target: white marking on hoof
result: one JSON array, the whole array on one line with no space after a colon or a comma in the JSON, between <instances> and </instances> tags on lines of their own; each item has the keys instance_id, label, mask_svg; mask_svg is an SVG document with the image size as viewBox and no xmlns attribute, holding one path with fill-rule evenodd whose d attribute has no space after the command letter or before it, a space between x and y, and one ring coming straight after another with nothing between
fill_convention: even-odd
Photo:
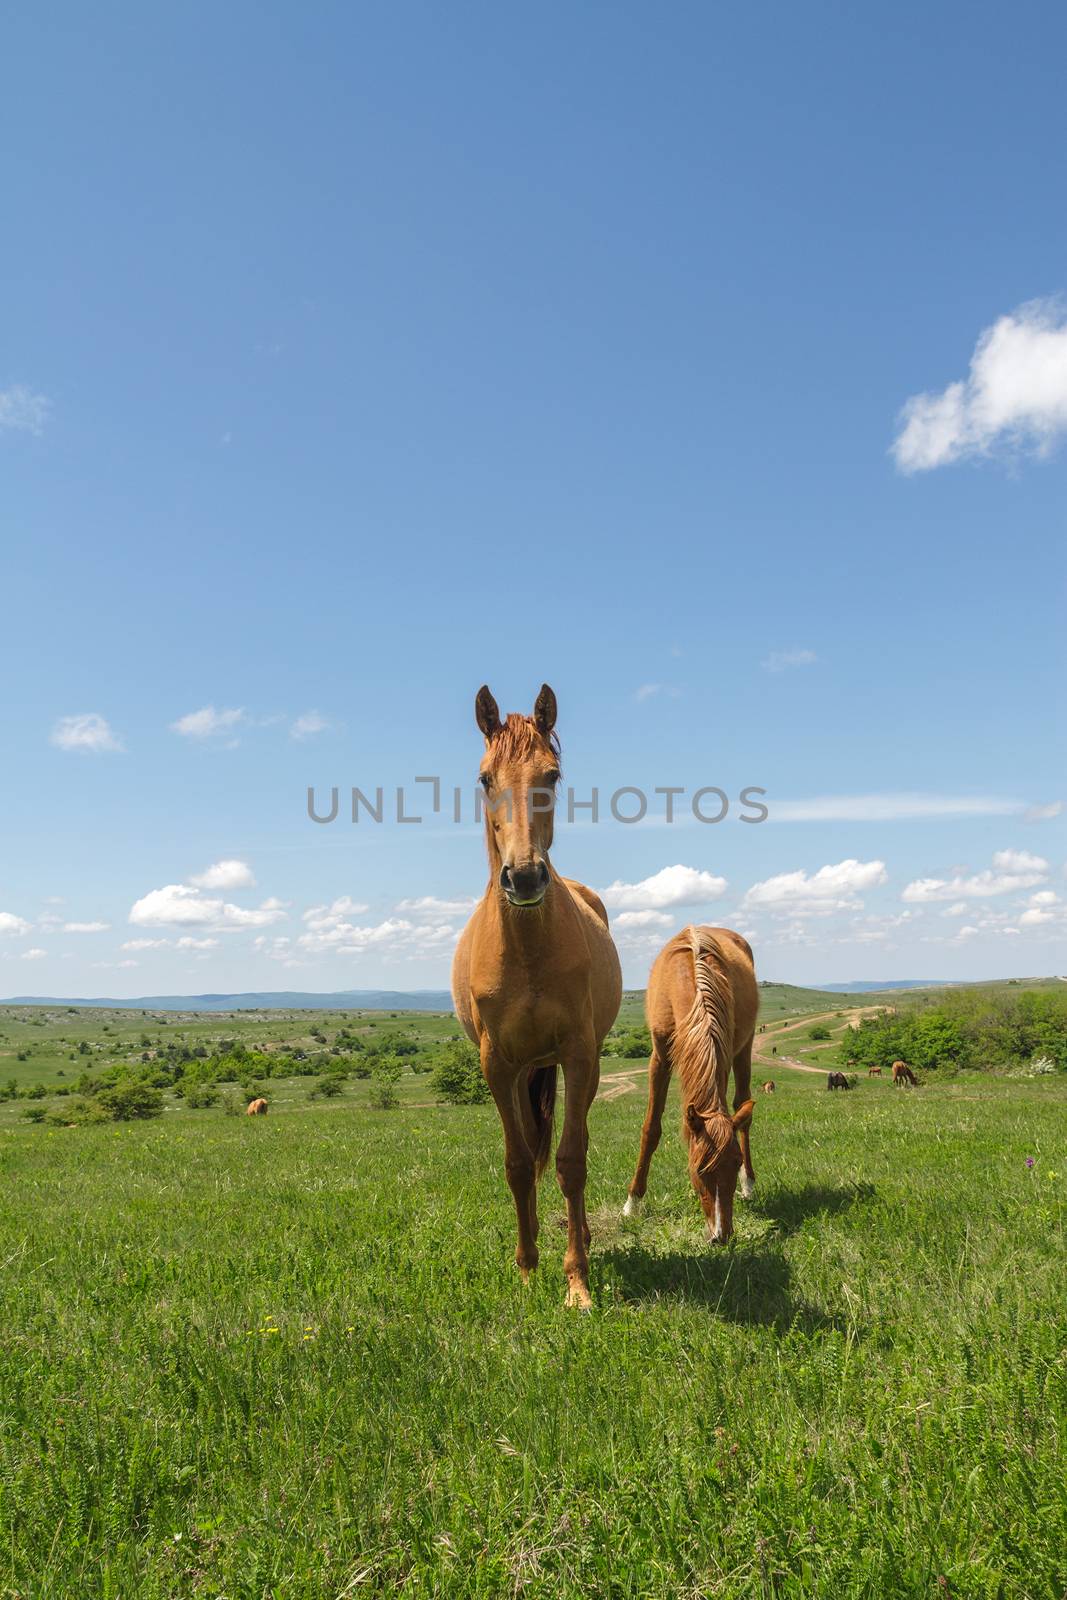
<instances>
[{"instance_id":1,"label":"white marking on hoof","mask_svg":"<svg viewBox=\"0 0 1067 1600\"><path fill-rule=\"evenodd\" d=\"M629 1194L623 1208L622 1214L624 1218L633 1218L639 1214L642 1203L642 1199Z\"/></svg>"},{"instance_id":2,"label":"white marking on hoof","mask_svg":"<svg viewBox=\"0 0 1067 1600\"><path fill-rule=\"evenodd\" d=\"M756 1189L756 1183L754 1178L750 1179L745 1171L742 1169L740 1176L740 1191L743 1199L748 1200L754 1196Z\"/></svg>"}]
</instances>

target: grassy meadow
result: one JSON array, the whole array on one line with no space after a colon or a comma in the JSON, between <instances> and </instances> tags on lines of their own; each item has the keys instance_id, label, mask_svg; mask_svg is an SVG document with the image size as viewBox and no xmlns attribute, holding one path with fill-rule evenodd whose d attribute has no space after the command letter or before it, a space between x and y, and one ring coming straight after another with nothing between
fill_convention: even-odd
<instances>
[{"instance_id":1,"label":"grassy meadow","mask_svg":"<svg viewBox=\"0 0 1067 1600\"><path fill-rule=\"evenodd\" d=\"M874 1079L850 1094L827 1094L822 1077L781 1066L774 1096L758 1096L753 1136L759 1195L737 1209L737 1244L726 1252L706 1246L672 1109L640 1222L619 1221L644 1107L642 1063L609 1058L591 1129L592 1313L564 1311L562 1201L550 1175L542 1188L542 1268L524 1289L513 1266L514 1226L494 1108L436 1105L426 1077L405 1072L397 1109L375 1111L360 1080L327 1102L308 1099L308 1080L271 1081L266 1119L187 1109L173 1099L155 1121L70 1127L27 1124L21 1100L0 1105L0 1595L7 1600L337 1600L351 1596L688 1597L1061 1600L1067 1588L1067 1252L1067 1076L1027 1082L962 1073L905 1093ZM0 1011L0 1080L30 1038L19 1072L56 1084L83 1036L97 1057L139 1049L142 1033L290 1042L339 1020L305 1014L196 1018L82 1012L36 1020ZM835 1046L801 1039L803 1006L837 1024L867 998L792 993L771 1010L766 1043L791 1026L789 1054ZM447 1038L453 1018L347 1016L348 1024Z\"/></svg>"}]
</instances>

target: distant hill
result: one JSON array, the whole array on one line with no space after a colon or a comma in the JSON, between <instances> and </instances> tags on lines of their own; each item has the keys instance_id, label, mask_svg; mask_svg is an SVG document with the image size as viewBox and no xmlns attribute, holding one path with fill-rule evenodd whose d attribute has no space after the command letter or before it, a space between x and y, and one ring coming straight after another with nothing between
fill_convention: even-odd
<instances>
[{"instance_id":1,"label":"distant hill","mask_svg":"<svg viewBox=\"0 0 1067 1600\"><path fill-rule=\"evenodd\" d=\"M956 986L956 980L888 980L886 981L854 981L842 983L826 983L819 986L823 992L836 993L861 993L923 988L935 988Z\"/></svg>"},{"instance_id":2,"label":"distant hill","mask_svg":"<svg viewBox=\"0 0 1067 1600\"><path fill-rule=\"evenodd\" d=\"M393 1011L452 1011L452 999L448 991L411 991L354 990L329 993L288 991L218 994L149 996L126 999L100 998L17 997L0 1002L6 1005L88 1007L99 1009L119 1009L215 1012L276 1009L333 1011L359 1009Z\"/></svg>"}]
</instances>

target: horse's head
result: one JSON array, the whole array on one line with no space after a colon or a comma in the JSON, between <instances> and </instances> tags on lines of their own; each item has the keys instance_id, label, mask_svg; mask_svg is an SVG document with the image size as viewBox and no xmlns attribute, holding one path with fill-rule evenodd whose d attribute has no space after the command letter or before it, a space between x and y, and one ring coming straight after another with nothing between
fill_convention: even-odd
<instances>
[{"instance_id":1,"label":"horse's head","mask_svg":"<svg viewBox=\"0 0 1067 1600\"><path fill-rule=\"evenodd\" d=\"M482 686L475 700L476 721L487 742L478 777L483 788L490 858L501 890L512 906L529 908L541 905L550 884L548 853L552 842L556 784L559 779L559 744L554 732L557 711L555 695L548 685L542 685L531 717L511 713L502 722L496 701L487 686Z\"/></svg>"},{"instance_id":2,"label":"horse's head","mask_svg":"<svg viewBox=\"0 0 1067 1600\"><path fill-rule=\"evenodd\" d=\"M726 1111L714 1110L701 1111L692 1105L686 1107L686 1126L688 1135L690 1176L694 1187L701 1198L708 1224L709 1237L715 1242L727 1242L733 1233L733 1206L738 1176L742 1165L742 1155L737 1133L750 1126L755 1104L749 1099L731 1117Z\"/></svg>"}]
</instances>

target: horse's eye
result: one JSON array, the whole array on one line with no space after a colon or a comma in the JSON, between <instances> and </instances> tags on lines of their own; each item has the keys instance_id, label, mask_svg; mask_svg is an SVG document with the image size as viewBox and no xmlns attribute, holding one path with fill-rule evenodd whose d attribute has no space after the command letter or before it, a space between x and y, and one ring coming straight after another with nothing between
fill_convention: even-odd
<instances>
[{"instance_id":1,"label":"horse's eye","mask_svg":"<svg viewBox=\"0 0 1067 1600\"><path fill-rule=\"evenodd\" d=\"M549 785L555 785L560 779L561 774L556 768L548 772L545 776L545 782Z\"/></svg>"},{"instance_id":2,"label":"horse's eye","mask_svg":"<svg viewBox=\"0 0 1067 1600\"><path fill-rule=\"evenodd\" d=\"M491 775L488 773L481 773L479 776L479 781L481 785L486 792L490 789L491 783Z\"/></svg>"}]
</instances>

